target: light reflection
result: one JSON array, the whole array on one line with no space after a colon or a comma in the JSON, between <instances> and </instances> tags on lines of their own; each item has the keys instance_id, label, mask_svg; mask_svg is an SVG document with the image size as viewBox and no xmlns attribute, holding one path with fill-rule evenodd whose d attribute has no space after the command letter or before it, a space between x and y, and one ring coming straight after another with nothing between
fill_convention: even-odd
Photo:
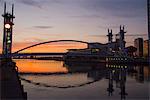
<instances>
[{"instance_id":1,"label":"light reflection","mask_svg":"<svg viewBox=\"0 0 150 100\"><path fill-rule=\"evenodd\" d=\"M46 75L21 75L26 79L28 79L34 82L50 85L66 86L79 85L90 80L99 80L99 82L97 82L91 85L83 87L93 90L91 89L95 88L98 91L100 91L106 94L108 93L108 98L118 98L125 99L130 97L130 95L137 96L131 92L135 90L135 93L140 93L138 92L142 85L143 88L147 87L147 85L143 85L148 83L146 82L150 80L148 79L149 75L149 71L148 67L143 66L125 65L114 65L116 64L111 65L107 64L108 65L103 64L91 63L64 63L61 61L41 60L16 60L20 72L52 72L50 73L57 72L65 72L69 74L65 74L59 75L60 74ZM145 94L145 98L147 98L147 89L143 90ZM101 93L97 91L97 95L101 95L103 97ZM132 91L129 86L129 85L132 85ZM36 88L40 88L40 86L36 86ZM139 97L144 95L140 94L142 95L138 95ZM26 66L23 64L26 63ZM102 88L97 88L97 87L101 87ZM79 89L81 88L77 88L77 90ZM96 94L92 94L90 95L94 95ZM139 87L140 85L140 88L135 87ZM141 83L143 84L139 84L140 83Z\"/></svg>"},{"instance_id":2,"label":"light reflection","mask_svg":"<svg viewBox=\"0 0 150 100\"><path fill-rule=\"evenodd\" d=\"M51 72L49 73L64 72L64 73L68 72L67 68L63 67L61 66L63 66L63 62L57 61L47 61L49 60L45 61L41 61L43 62L37 60L33 60L29 59L31 60L15 60L16 62L17 67L18 65L19 72L30 73L30 72L32 73L36 72L37 73L44 73Z\"/></svg>"}]
</instances>

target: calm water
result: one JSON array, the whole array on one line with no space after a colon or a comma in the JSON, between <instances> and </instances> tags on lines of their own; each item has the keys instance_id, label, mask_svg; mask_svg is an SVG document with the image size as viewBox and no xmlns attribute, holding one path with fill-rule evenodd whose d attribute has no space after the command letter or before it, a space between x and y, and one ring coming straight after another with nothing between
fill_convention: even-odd
<instances>
[{"instance_id":1,"label":"calm water","mask_svg":"<svg viewBox=\"0 0 150 100\"><path fill-rule=\"evenodd\" d=\"M116 65L108 65L95 63L91 64L86 63L65 63L61 61L43 60L27 60L21 59L23 60L15 60L19 69L19 72L27 73L25 74L21 74L22 79L23 79L22 83L24 86L25 91L28 93L28 99L31 100L119 100L123 99L130 100L149 100L150 93L149 88L150 90L149 83L149 75L150 75L149 71L148 66L138 66Z\"/></svg>"}]
</instances>

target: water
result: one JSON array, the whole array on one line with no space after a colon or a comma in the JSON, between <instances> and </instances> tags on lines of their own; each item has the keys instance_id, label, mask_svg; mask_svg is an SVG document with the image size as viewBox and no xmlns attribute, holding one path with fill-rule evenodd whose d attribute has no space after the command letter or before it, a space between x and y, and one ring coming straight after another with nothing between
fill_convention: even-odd
<instances>
[{"instance_id":1,"label":"water","mask_svg":"<svg viewBox=\"0 0 150 100\"><path fill-rule=\"evenodd\" d=\"M149 100L150 93L149 88L149 78L150 74L149 71L148 66L142 66L113 65L108 65L96 63L90 64L92 63L65 63L61 61L43 60L32 60L23 59L19 60L15 60L19 69L19 73L20 72L25 74L20 74L20 75L23 79L22 83L24 86L25 91L28 93L28 100L119 100L123 99L130 100Z\"/></svg>"}]
</instances>

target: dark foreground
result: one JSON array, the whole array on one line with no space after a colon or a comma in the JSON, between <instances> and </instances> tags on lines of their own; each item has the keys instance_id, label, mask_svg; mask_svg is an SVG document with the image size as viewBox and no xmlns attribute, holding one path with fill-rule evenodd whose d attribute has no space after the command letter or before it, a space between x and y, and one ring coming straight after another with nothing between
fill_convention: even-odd
<instances>
[{"instance_id":1,"label":"dark foreground","mask_svg":"<svg viewBox=\"0 0 150 100\"><path fill-rule=\"evenodd\" d=\"M23 85L21 85L21 82L18 76L18 73L16 68L16 64L14 62L10 61L9 62L7 61L0 61L0 100L26 100L27 98L27 93L25 93L23 89Z\"/></svg>"}]
</instances>

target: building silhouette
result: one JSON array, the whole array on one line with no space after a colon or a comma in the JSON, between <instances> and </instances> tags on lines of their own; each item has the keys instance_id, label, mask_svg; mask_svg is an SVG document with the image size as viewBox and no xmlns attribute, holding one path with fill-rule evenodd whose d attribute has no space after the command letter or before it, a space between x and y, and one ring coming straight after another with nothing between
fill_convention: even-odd
<instances>
[{"instance_id":1,"label":"building silhouette","mask_svg":"<svg viewBox=\"0 0 150 100\"><path fill-rule=\"evenodd\" d=\"M120 26L120 30L116 37L115 41L113 41L113 34L112 29L110 29L112 30L108 29L108 33L107 38L108 36L108 42L104 44L96 42L92 43L88 43L88 47L85 49L69 49L67 53L67 57L72 58L77 57L77 55L79 59L79 56L83 57L83 56L87 57L89 55L93 54L93 55L95 54L100 57L106 59L104 58L109 56L112 57L118 57L122 56L122 57L126 56L125 45L126 44L125 37L125 28L124 26Z\"/></svg>"},{"instance_id":2,"label":"building silhouette","mask_svg":"<svg viewBox=\"0 0 150 100\"><path fill-rule=\"evenodd\" d=\"M136 54L137 57L143 57L143 38L138 38L134 40L134 45L137 49Z\"/></svg>"},{"instance_id":3,"label":"building silhouette","mask_svg":"<svg viewBox=\"0 0 150 100\"><path fill-rule=\"evenodd\" d=\"M148 20L148 49L149 61L150 59L150 0L147 0L147 14L148 18L147 16Z\"/></svg>"},{"instance_id":4,"label":"building silhouette","mask_svg":"<svg viewBox=\"0 0 150 100\"><path fill-rule=\"evenodd\" d=\"M143 56L147 58L148 56L148 40L144 40L143 47Z\"/></svg>"}]
</instances>

